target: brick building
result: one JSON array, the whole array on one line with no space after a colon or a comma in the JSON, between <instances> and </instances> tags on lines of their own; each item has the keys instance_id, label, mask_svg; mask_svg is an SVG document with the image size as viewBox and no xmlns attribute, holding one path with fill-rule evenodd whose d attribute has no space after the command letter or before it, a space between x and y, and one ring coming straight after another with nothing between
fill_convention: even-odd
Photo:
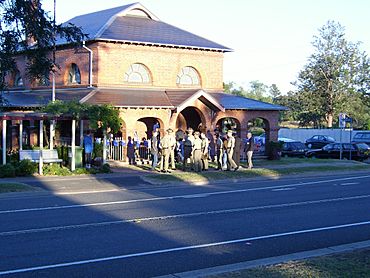
<instances>
[{"instance_id":1,"label":"brick building","mask_svg":"<svg viewBox=\"0 0 370 278\"><path fill-rule=\"evenodd\" d=\"M79 16L68 21L82 28L84 33L88 33L88 39L79 47L69 45L61 39L57 41L56 62L60 67L56 76L56 99L65 100L77 100L82 103L101 104L105 103L114 105L119 111L124 123L122 127L122 136L126 138L137 131L140 138L149 135L154 123L158 122L162 131L170 127L176 130L191 127L197 130L200 126L212 132L217 126L221 128L234 128L244 138L248 127L248 123L257 118L263 119L267 136L272 140L277 140L279 110L285 110L283 107L223 93L223 62L224 54L233 50L163 22L139 3L128 5ZM43 105L51 100L51 77L47 76L41 80L27 80L25 76L25 58L21 56L16 58L18 70L9 76L10 90L4 94L10 110L30 110Z\"/></svg>"}]
</instances>

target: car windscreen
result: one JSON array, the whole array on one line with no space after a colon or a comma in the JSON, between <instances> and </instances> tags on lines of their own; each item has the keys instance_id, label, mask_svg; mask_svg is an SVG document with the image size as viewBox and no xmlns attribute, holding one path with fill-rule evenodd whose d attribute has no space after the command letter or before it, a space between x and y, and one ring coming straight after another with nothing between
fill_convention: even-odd
<instances>
[{"instance_id":1,"label":"car windscreen","mask_svg":"<svg viewBox=\"0 0 370 278\"><path fill-rule=\"evenodd\" d=\"M368 150L369 148L369 146L365 143L358 143L360 144L356 144L358 149L363 150Z\"/></svg>"}]
</instances>

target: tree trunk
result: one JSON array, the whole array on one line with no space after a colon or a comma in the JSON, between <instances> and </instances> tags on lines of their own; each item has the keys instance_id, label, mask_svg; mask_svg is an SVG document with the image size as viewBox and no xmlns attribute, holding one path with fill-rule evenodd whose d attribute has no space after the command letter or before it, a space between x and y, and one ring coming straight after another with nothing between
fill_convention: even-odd
<instances>
[{"instance_id":1,"label":"tree trunk","mask_svg":"<svg viewBox=\"0 0 370 278\"><path fill-rule=\"evenodd\" d=\"M327 126L328 128L332 128L333 124L333 113L329 113L327 116Z\"/></svg>"}]
</instances>

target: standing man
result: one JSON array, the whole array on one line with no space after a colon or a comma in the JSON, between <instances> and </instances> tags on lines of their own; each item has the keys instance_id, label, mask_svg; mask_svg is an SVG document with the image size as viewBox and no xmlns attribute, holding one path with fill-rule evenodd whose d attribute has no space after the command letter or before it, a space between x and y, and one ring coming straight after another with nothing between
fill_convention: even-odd
<instances>
[{"instance_id":1,"label":"standing man","mask_svg":"<svg viewBox=\"0 0 370 278\"><path fill-rule=\"evenodd\" d=\"M223 143L222 136L218 133L215 134L216 138L215 142L216 148L216 157L217 165L217 170L222 170L223 162L223 152L224 148L223 147Z\"/></svg>"},{"instance_id":2,"label":"standing man","mask_svg":"<svg viewBox=\"0 0 370 278\"><path fill-rule=\"evenodd\" d=\"M153 130L152 132L151 145L150 152L151 150L151 155L152 165L151 169L153 170L157 167L158 161L158 156L159 152L158 145L158 137L157 139L158 134L157 130Z\"/></svg>"},{"instance_id":3,"label":"standing man","mask_svg":"<svg viewBox=\"0 0 370 278\"><path fill-rule=\"evenodd\" d=\"M228 169L231 170L235 171L238 170L239 167L238 166L233 159L233 155L235 146L235 139L232 134L232 130L228 130L227 133L227 153Z\"/></svg>"},{"instance_id":4,"label":"standing man","mask_svg":"<svg viewBox=\"0 0 370 278\"><path fill-rule=\"evenodd\" d=\"M175 134L174 134L172 129L170 128L166 131L168 132L169 140L170 156L171 164L171 168L172 170L176 170L175 160L175 156L176 140Z\"/></svg>"},{"instance_id":5,"label":"standing man","mask_svg":"<svg viewBox=\"0 0 370 278\"><path fill-rule=\"evenodd\" d=\"M247 158L248 165L248 169L252 169L253 165L252 160L254 145L254 139L251 132L248 132L247 134L247 138L245 146L245 150Z\"/></svg>"},{"instance_id":6,"label":"standing man","mask_svg":"<svg viewBox=\"0 0 370 278\"><path fill-rule=\"evenodd\" d=\"M91 168L91 161L93 149L93 141L92 139L90 130L89 129L84 137L83 142L85 154L85 161L86 167L87 169Z\"/></svg>"},{"instance_id":7,"label":"standing man","mask_svg":"<svg viewBox=\"0 0 370 278\"><path fill-rule=\"evenodd\" d=\"M160 142L161 156L160 168L161 172L170 173L170 172L168 169L169 165L170 151L171 153L170 146L170 138L172 131L172 129L167 129L166 131L167 133L161 140Z\"/></svg>"},{"instance_id":8,"label":"standing man","mask_svg":"<svg viewBox=\"0 0 370 278\"><path fill-rule=\"evenodd\" d=\"M201 133L201 138L202 142L201 146L202 156L201 154L202 166L202 170L206 171L208 170L208 166L209 148L209 140L205 134L203 133Z\"/></svg>"},{"instance_id":9,"label":"standing man","mask_svg":"<svg viewBox=\"0 0 370 278\"><path fill-rule=\"evenodd\" d=\"M187 170L186 169L186 166L189 160L190 160L191 168L193 168L193 162L192 164L193 154L193 147L194 141L193 130L192 128L188 128L183 145L184 151L183 167L183 171Z\"/></svg>"},{"instance_id":10,"label":"standing man","mask_svg":"<svg viewBox=\"0 0 370 278\"><path fill-rule=\"evenodd\" d=\"M242 146L242 141L240 137L239 137L236 132L234 135L235 141L235 145L234 150L233 159L238 167L240 167L240 161Z\"/></svg>"},{"instance_id":11,"label":"standing man","mask_svg":"<svg viewBox=\"0 0 370 278\"><path fill-rule=\"evenodd\" d=\"M202 168L202 139L200 139L200 133L201 132L198 131L194 132L194 147L193 151L194 167L195 172L201 172Z\"/></svg>"}]
</instances>

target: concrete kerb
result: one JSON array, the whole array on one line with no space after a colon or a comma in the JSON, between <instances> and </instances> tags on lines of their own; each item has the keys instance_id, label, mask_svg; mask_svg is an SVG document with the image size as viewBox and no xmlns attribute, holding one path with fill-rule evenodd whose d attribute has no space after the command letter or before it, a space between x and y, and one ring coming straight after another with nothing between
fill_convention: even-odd
<instances>
[{"instance_id":1,"label":"concrete kerb","mask_svg":"<svg viewBox=\"0 0 370 278\"><path fill-rule=\"evenodd\" d=\"M156 278L197 278L206 277L214 275L220 275L232 272L240 271L257 267L268 266L282 263L292 261L302 260L322 256L324 256L353 251L361 249L370 248L370 240L367 241L357 242L356 243L341 245L319 249L295 253L274 257L266 258L233 264L191 271L155 277Z\"/></svg>"}]
</instances>

